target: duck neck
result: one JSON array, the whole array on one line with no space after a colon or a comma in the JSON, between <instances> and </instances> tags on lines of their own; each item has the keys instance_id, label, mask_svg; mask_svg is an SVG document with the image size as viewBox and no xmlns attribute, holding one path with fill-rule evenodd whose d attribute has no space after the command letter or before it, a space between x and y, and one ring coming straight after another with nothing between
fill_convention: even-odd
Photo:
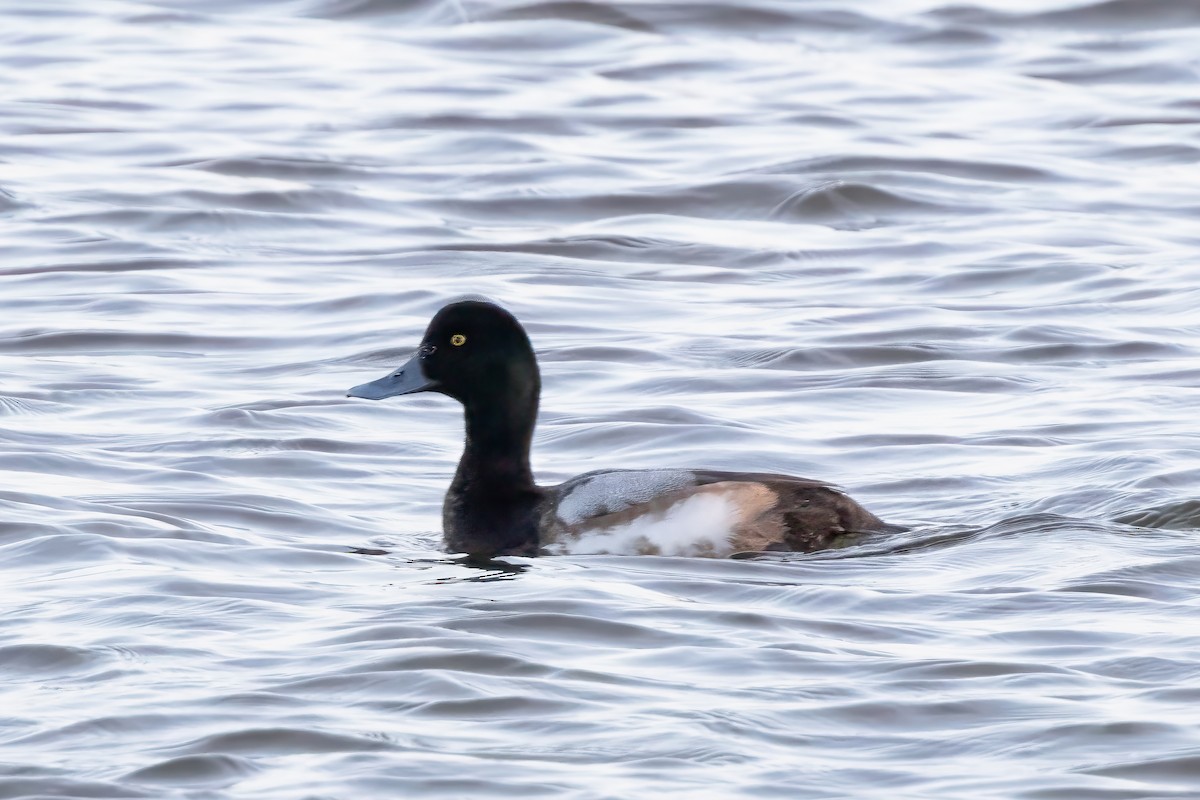
<instances>
[{"instance_id":1,"label":"duck neck","mask_svg":"<svg viewBox=\"0 0 1200 800\"><path fill-rule=\"evenodd\" d=\"M532 398L523 398L519 401L501 402L469 402L464 404L466 433L464 449L453 485L461 490L508 491L533 488L534 484L530 463L530 451L537 411L537 395Z\"/></svg>"},{"instance_id":2,"label":"duck neck","mask_svg":"<svg viewBox=\"0 0 1200 800\"><path fill-rule=\"evenodd\" d=\"M497 370L468 384L477 390L453 395L463 403L466 433L463 454L443 504L443 533L448 552L463 552L473 559L489 559L499 555L537 555L539 537L541 492L534 482L530 462L530 450L540 394L540 378L530 349L526 360L510 364L507 370Z\"/></svg>"}]
</instances>

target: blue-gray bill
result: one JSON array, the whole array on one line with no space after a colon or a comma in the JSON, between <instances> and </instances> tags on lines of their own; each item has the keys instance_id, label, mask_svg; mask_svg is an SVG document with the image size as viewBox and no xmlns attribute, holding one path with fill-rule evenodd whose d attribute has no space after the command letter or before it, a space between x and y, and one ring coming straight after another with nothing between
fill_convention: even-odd
<instances>
[{"instance_id":1,"label":"blue-gray bill","mask_svg":"<svg viewBox=\"0 0 1200 800\"><path fill-rule=\"evenodd\" d=\"M415 355L407 363L382 378L353 387L347 392L347 396L367 399L378 400L394 396L435 389L438 384L423 373L420 355Z\"/></svg>"}]
</instances>

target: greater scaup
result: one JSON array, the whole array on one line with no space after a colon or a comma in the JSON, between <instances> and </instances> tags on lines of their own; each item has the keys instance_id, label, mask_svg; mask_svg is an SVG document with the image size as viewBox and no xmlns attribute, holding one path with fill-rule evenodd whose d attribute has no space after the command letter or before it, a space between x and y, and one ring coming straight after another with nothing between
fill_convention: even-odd
<instances>
[{"instance_id":1,"label":"greater scaup","mask_svg":"<svg viewBox=\"0 0 1200 800\"><path fill-rule=\"evenodd\" d=\"M530 447L537 414L541 384L537 360L525 330L511 314L493 303L470 300L445 305L432 319L413 359L383 378L349 389L348 396L375 400L424 391L440 392L461 402L465 410L466 436L463 454L443 505L443 529L447 550L483 560L502 555L590 553L686 555L720 557L748 551L812 551L828 547L842 534L886 530L890 527L840 491L824 483L785 475L684 469L608 470L586 473L549 488L536 486L530 467Z\"/></svg>"}]
</instances>

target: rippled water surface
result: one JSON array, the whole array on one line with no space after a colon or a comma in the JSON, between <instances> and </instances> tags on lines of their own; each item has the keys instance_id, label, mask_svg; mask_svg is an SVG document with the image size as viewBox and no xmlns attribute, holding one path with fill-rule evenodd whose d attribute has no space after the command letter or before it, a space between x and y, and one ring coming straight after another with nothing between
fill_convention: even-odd
<instances>
[{"instance_id":1,"label":"rippled water surface","mask_svg":"<svg viewBox=\"0 0 1200 800\"><path fill-rule=\"evenodd\" d=\"M0 254L0 798L301 798L1162 798L1200 795L1200 422L1200 46L1200 6L1186 0L790 1L319 0L156 2L41 0L0 5ZM461 445L460 407L433 395L368 404L343 393L406 358L436 308L468 292L496 298L526 322L542 362L545 387L534 464L545 483L598 467L686 466L784 472L831 480L907 533L826 553L736 561L605 557L518 559L487 569L459 565L440 552L440 503Z\"/></svg>"}]
</instances>

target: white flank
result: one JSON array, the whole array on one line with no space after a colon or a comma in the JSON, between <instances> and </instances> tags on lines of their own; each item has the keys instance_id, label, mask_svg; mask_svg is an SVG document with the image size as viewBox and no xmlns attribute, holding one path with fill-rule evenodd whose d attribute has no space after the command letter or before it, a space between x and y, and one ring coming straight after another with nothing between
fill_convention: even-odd
<instances>
[{"instance_id":1,"label":"white flank","mask_svg":"<svg viewBox=\"0 0 1200 800\"><path fill-rule=\"evenodd\" d=\"M738 517L737 509L726 493L706 492L685 497L662 512L643 515L628 522L608 527L584 530L577 538L565 538L546 548L553 554L659 554L669 556L728 556L732 551L731 537Z\"/></svg>"}]
</instances>

